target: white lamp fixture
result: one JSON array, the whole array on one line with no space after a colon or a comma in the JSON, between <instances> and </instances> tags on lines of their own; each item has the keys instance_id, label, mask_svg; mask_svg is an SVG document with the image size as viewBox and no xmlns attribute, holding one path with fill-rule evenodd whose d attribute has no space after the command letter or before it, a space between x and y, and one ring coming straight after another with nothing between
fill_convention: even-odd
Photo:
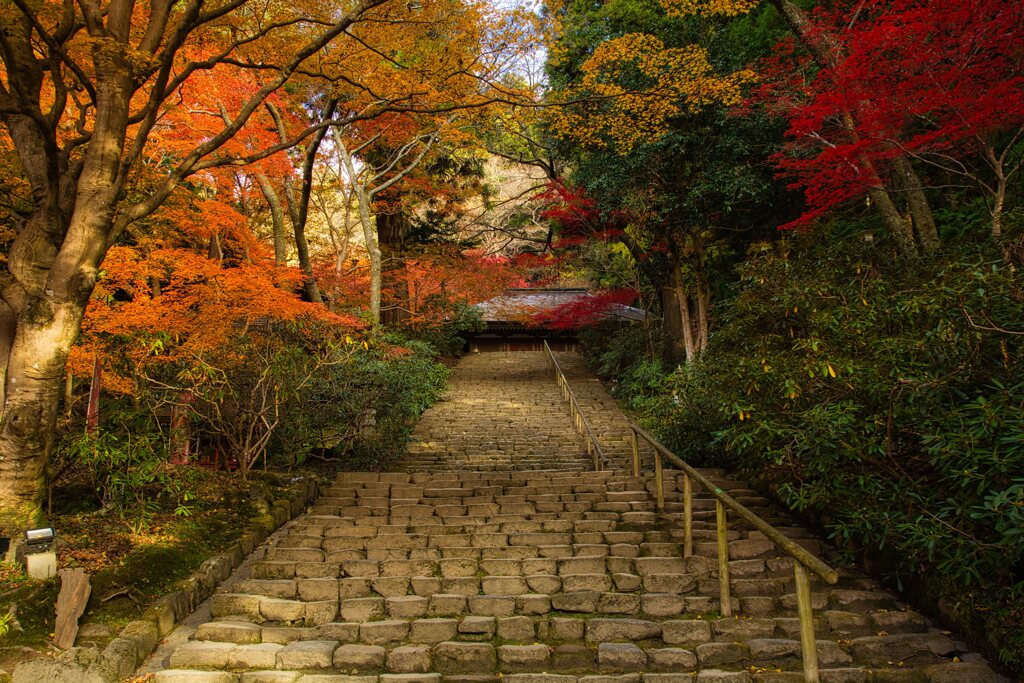
<instances>
[{"instance_id":1,"label":"white lamp fixture","mask_svg":"<svg viewBox=\"0 0 1024 683\"><path fill-rule=\"evenodd\" d=\"M50 549L55 539L55 529L51 527L40 528L27 530L24 533L25 542L28 547L28 552L39 552Z\"/></svg>"},{"instance_id":2,"label":"white lamp fixture","mask_svg":"<svg viewBox=\"0 0 1024 683\"><path fill-rule=\"evenodd\" d=\"M56 553L52 548L56 535L54 527L46 527L26 530L24 534L25 543L24 558L27 573L32 579L45 580L57 575L57 562Z\"/></svg>"}]
</instances>

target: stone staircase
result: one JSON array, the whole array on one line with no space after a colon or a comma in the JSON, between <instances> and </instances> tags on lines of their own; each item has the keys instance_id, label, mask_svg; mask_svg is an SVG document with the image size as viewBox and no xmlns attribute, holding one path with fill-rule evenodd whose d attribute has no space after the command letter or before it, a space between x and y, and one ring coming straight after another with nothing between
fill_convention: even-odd
<instances>
[{"instance_id":1,"label":"stone staircase","mask_svg":"<svg viewBox=\"0 0 1024 683\"><path fill-rule=\"evenodd\" d=\"M719 617L714 499L702 491L694 494L694 556L681 557L682 479L666 471L666 510L656 515L652 477L630 477L624 469L581 471L586 457L557 398L544 393L553 383L540 353L484 354L463 360L453 381L453 398L428 412L410 447L405 473L341 473L308 514L291 522L255 553L248 576L231 578L210 601L210 617L159 664L156 683L636 683L788 682L803 680L791 561L760 534L733 522L729 534L733 618ZM811 584L822 681L834 683L1002 682L977 656L863 576L846 571L837 585ZM765 499L719 470L702 470L714 483L812 552L823 552L823 544L776 510ZM581 403L612 413L591 419L610 434L624 419L611 402L598 408L601 392L579 389ZM473 424L491 424L513 450L482 448ZM517 416L504 423L491 403L518 406L537 421ZM421 472L445 452L451 452L460 466ZM629 442L607 442L615 460L627 457ZM520 470L515 453L537 458L538 469ZM583 372L570 355L559 354L568 374ZM506 424L548 437L531 443ZM442 414L458 418L442 442ZM546 408L528 406L532 385ZM515 378L504 391L497 368ZM424 443L449 444L418 449Z\"/></svg>"},{"instance_id":2,"label":"stone staircase","mask_svg":"<svg viewBox=\"0 0 1024 683\"><path fill-rule=\"evenodd\" d=\"M452 470L503 471L551 469L582 471L592 469L592 462L581 449L581 442L573 430L571 419L562 407L561 395L540 352L472 354L462 359L451 380L448 395L423 415L410 438L401 468L410 472L432 472Z\"/></svg>"}]
</instances>

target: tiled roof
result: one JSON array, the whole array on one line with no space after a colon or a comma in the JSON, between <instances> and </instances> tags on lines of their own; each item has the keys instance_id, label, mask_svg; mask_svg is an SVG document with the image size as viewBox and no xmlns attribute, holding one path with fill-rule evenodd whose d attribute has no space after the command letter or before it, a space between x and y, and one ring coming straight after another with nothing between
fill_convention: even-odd
<instances>
[{"instance_id":1,"label":"tiled roof","mask_svg":"<svg viewBox=\"0 0 1024 683\"><path fill-rule=\"evenodd\" d=\"M506 322L521 319L526 316L554 309L560 306L593 297L585 288L567 288L563 289L510 289L500 296L476 305L486 322ZM614 303L609 309L609 317L631 320L643 320L646 312L637 308Z\"/></svg>"}]
</instances>

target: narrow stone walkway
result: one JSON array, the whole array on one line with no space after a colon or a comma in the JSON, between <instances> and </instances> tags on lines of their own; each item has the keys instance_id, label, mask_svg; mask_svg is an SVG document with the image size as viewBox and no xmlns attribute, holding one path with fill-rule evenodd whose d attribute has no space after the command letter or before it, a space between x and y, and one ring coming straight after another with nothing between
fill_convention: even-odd
<instances>
[{"instance_id":1,"label":"narrow stone walkway","mask_svg":"<svg viewBox=\"0 0 1024 683\"><path fill-rule=\"evenodd\" d=\"M412 435L401 468L409 472L454 470L499 471L553 469L580 471L592 469L592 463L573 427L572 420L562 406L561 396L541 352L471 354L462 359L453 373L447 397L425 412Z\"/></svg>"},{"instance_id":2,"label":"narrow stone walkway","mask_svg":"<svg viewBox=\"0 0 1024 683\"><path fill-rule=\"evenodd\" d=\"M720 617L713 499L703 492L695 495L695 556L681 557L681 478L666 472L666 513L656 514L651 477L632 477L622 468L593 473L540 354L514 353L469 356L456 368L450 399L427 411L398 473L341 473L308 514L291 522L254 553L247 576L232 577L210 602L208 619L199 618L149 665L157 683L788 683L802 680L792 566L760 533L731 524L729 541L733 618ZM994 683L1003 681L974 653L864 577L847 571L837 585L812 584L818 651L825 683ZM558 356L615 463L622 463L630 451L625 418L573 353ZM703 471L718 485L813 553L826 548L748 487L717 470Z\"/></svg>"}]
</instances>

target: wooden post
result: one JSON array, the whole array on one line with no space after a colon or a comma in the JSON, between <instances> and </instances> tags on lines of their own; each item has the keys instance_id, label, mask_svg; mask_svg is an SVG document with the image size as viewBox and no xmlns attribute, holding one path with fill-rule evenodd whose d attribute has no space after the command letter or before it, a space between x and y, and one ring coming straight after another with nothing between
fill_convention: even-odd
<instances>
[{"instance_id":1,"label":"wooden post","mask_svg":"<svg viewBox=\"0 0 1024 683\"><path fill-rule=\"evenodd\" d=\"M684 549L683 547L684 558L691 557L693 550L692 527L693 520L692 503L692 484L689 475L684 473Z\"/></svg>"},{"instance_id":2,"label":"wooden post","mask_svg":"<svg viewBox=\"0 0 1024 683\"><path fill-rule=\"evenodd\" d=\"M720 614L726 618L732 615L731 605L728 550L728 538L726 510L721 501L716 499L716 511L720 588Z\"/></svg>"},{"instance_id":3,"label":"wooden post","mask_svg":"<svg viewBox=\"0 0 1024 683\"><path fill-rule=\"evenodd\" d=\"M66 569L59 572L61 586L56 605L56 618L53 641L54 645L63 650L67 650L73 646L78 630L78 621L85 609L91 591L90 576L81 569Z\"/></svg>"},{"instance_id":4,"label":"wooden post","mask_svg":"<svg viewBox=\"0 0 1024 683\"><path fill-rule=\"evenodd\" d=\"M795 578L797 602L800 628L804 678L807 683L819 683L818 656L817 656L809 578L806 568L798 561L793 561Z\"/></svg>"},{"instance_id":5,"label":"wooden post","mask_svg":"<svg viewBox=\"0 0 1024 683\"><path fill-rule=\"evenodd\" d=\"M663 464L661 452L656 450L655 453L655 476L656 492L657 512L664 512L665 506L663 470Z\"/></svg>"},{"instance_id":6,"label":"wooden post","mask_svg":"<svg viewBox=\"0 0 1024 683\"><path fill-rule=\"evenodd\" d=\"M98 354L94 354L94 364L86 415L86 433L91 434L98 429L99 421L99 407L102 377L102 367Z\"/></svg>"},{"instance_id":7,"label":"wooden post","mask_svg":"<svg viewBox=\"0 0 1024 683\"><path fill-rule=\"evenodd\" d=\"M638 436L635 430L631 430L632 438L633 466L633 477L640 477L640 462L639 443Z\"/></svg>"},{"instance_id":8,"label":"wooden post","mask_svg":"<svg viewBox=\"0 0 1024 683\"><path fill-rule=\"evenodd\" d=\"M65 376L64 399L64 410L66 415L71 416L73 404L73 376L69 369Z\"/></svg>"}]
</instances>

